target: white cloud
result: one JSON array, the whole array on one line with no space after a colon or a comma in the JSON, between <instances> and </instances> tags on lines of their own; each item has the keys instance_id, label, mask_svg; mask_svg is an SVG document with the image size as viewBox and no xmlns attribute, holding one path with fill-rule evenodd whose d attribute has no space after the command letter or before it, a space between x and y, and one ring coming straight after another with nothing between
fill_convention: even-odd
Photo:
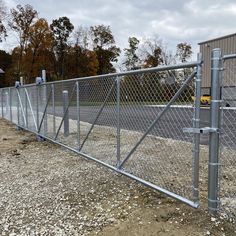
<instances>
[{"instance_id":1,"label":"white cloud","mask_svg":"<svg viewBox=\"0 0 236 236\"><path fill-rule=\"evenodd\" d=\"M46 18L49 22L53 19L63 16L68 16L76 27L80 25L88 26L100 24L110 24L117 43L122 48L127 47L127 41L129 36L135 36L139 38L151 36L157 34L168 44L170 48L174 49L176 44L183 41L191 43L196 53L198 49L197 44L198 42L235 32L236 12L236 4L234 0L197 0L188 1L184 0L147 0L143 1L125 0L79 0L69 0L65 1L55 0L40 1L36 0L5 0L7 5L10 7L16 6L18 4L30 4L39 12L39 16ZM6 44L1 44L0 48L7 47ZM8 49L14 44L9 42Z\"/></svg>"}]
</instances>

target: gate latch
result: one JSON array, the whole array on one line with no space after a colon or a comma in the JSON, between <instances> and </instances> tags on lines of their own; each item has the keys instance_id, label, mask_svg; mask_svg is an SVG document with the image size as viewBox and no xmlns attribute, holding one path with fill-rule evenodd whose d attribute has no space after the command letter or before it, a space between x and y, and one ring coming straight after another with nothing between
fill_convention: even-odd
<instances>
[{"instance_id":1,"label":"gate latch","mask_svg":"<svg viewBox=\"0 0 236 236\"><path fill-rule=\"evenodd\" d=\"M200 134L205 134L217 132L218 134L219 130L218 128L204 127L202 128L183 128L183 132L185 133Z\"/></svg>"}]
</instances>

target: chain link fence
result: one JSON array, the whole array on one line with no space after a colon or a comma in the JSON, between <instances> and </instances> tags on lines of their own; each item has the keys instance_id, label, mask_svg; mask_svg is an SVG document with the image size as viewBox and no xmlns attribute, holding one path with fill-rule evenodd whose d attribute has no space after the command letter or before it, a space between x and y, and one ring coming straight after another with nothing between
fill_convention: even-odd
<instances>
[{"instance_id":1,"label":"chain link fence","mask_svg":"<svg viewBox=\"0 0 236 236\"><path fill-rule=\"evenodd\" d=\"M192 153L193 147L193 134L183 133L183 128L192 127L195 110L194 104L196 68L200 63L194 62L180 65L167 66L122 73L84 78L33 85L20 86L16 88L1 89L1 97L2 117L11 121L19 127L36 133L40 139L45 138L49 139L100 163L114 170L184 202L194 207L198 207L198 192L193 195L193 188L197 189L198 181L195 177L194 171L198 171L198 163L194 162Z\"/></svg>"},{"instance_id":2,"label":"chain link fence","mask_svg":"<svg viewBox=\"0 0 236 236\"><path fill-rule=\"evenodd\" d=\"M201 190L201 199L208 200L208 208L210 213L214 214L218 211L223 217L234 221L236 217L236 97L236 59L232 59L235 55L227 55L228 59L223 61L224 71L221 70L221 54L219 49L213 49L212 54L212 72L211 107L200 108L201 90L201 58L196 62L140 70L113 74L46 83L40 81L36 84L0 89L0 97L1 117L15 123L18 127L35 133L39 140L47 139L111 169L181 201L193 207L199 207L199 181ZM202 119L204 115L206 119L208 128ZM199 167L199 152L201 155Z\"/></svg>"},{"instance_id":3,"label":"chain link fence","mask_svg":"<svg viewBox=\"0 0 236 236\"><path fill-rule=\"evenodd\" d=\"M221 125L222 123L221 132L221 139L220 174L220 211L223 216L232 220L236 220L236 81L236 59L232 59L230 60L226 60L223 65L224 69L222 76L222 118Z\"/></svg>"}]
</instances>

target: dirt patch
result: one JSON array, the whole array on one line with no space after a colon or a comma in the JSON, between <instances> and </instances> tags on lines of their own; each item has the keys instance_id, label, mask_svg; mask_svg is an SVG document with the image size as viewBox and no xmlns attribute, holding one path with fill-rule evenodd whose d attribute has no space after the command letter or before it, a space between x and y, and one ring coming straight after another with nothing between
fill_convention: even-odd
<instances>
[{"instance_id":1,"label":"dirt patch","mask_svg":"<svg viewBox=\"0 0 236 236\"><path fill-rule=\"evenodd\" d=\"M102 235L106 236L111 235L217 235L236 235L236 227L229 222L211 217L202 209L196 210L149 189L92 162L88 161L49 142L36 142L35 136L27 132L17 131L15 127L4 120L0 120L0 196L0 235Z\"/></svg>"}]
</instances>

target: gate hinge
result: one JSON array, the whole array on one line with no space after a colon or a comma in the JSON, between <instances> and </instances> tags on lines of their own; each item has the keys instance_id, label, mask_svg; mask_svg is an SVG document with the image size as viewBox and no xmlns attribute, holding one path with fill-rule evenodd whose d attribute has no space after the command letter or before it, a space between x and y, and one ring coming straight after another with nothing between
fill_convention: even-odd
<instances>
[{"instance_id":1,"label":"gate hinge","mask_svg":"<svg viewBox=\"0 0 236 236\"><path fill-rule=\"evenodd\" d=\"M183 128L183 132L185 133L200 134L204 134L217 132L218 134L219 130L218 128L204 127L202 128Z\"/></svg>"}]
</instances>

